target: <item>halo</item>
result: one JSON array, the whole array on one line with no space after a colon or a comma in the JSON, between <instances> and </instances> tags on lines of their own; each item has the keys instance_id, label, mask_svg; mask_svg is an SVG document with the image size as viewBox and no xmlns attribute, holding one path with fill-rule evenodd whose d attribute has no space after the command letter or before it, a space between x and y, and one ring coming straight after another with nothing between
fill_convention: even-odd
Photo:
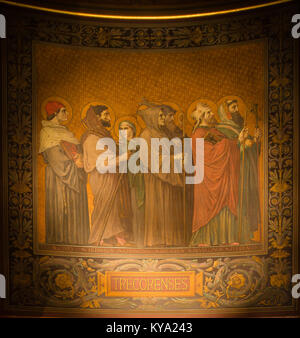
<instances>
[{"instance_id":1,"label":"halo","mask_svg":"<svg viewBox=\"0 0 300 338\"><path fill-rule=\"evenodd\" d=\"M139 126L142 128L140 129L144 129L146 128L146 124L142 117L136 114L135 117Z\"/></svg>"},{"instance_id":2,"label":"halo","mask_svg":"<svg viewBox=\"0 0 300 338\"><path fill-rule=\"evenodd\" d=\"M138 113L141 109L142 110L149 108L145 105L141 104L142 105L138 105L138 107L137 107L135 115L134 115L138 123L141 127L143 129L145 129L146 128L146 124L141 116L138 115Z\"/></svg>"},{"instance_id":3,"label":"halo","mask_svg":"<svg viewBox=\"0 0 300 338\"><path fill-rule=\"evenodd\" d=\"M219 122L219 118L217 112L217 106L212 100L206 99L198 99L192 103L189 107L187 111L187 117L186 115L187 121L191 126L194 126L195 122L191 115L192 115L192 113L195 109L197 104L201 102L201 103L206 104L210 107L217 121Z\"/></svg>"},{"instance_id":4,"label":"halo","mask_svg":"<svg viewBox=\"0 0 300 338\"><path fill-rule=\"evenodd\" d=\"M47 117L46 108L46 104L50 101L55 101L59 102L65 106L68 114L67 115L67 120L65 121L60 122L60 124L65 125L67 125L71 121L73 116L72 113L72 108L70 104L64 99L62 97L56 96L51 96L44 100L41 105L41 110L42 116L46 121Z\"/></svg>"},{"instance_id":5,"label":"halo","mask_svg":"<svg viewBox=\"0 0 300 338\"><path fill-rule=\"evenodd\" d=\"M245 102L242 98L238 96L231 95L229 96L224 97L220 99L219 99L217 103L217 107L221 107L219 106L223 104L227 101L230 100L237 100L239 108L239 111L242 117L245 118L247 109L247 106ZM219 119L219 116L218 117Z\"/></svg>"},{"instance_id":6,"label":"halo","mask_svg":"<svg viewBox=\"0 0 300 338\"><path fill-rule=\"evenodd\" d=\"M147 105L141 104L142 105L138 105L137 110L137 111L146 109L149 107Z\"/></svg>"},{"instance_id":7,"label":"halo","mask_svg":"<svg viewBox=\"0 0 300 338\"><path fill-rule=\"evenodd\" d=\"M82 108L80 116L82 125L86 128L88 128L87 127L83 121L85 119L86 115L87 112L90 106L104 105L107 107L111 117L111 126L106 128L106 129L111 130L113 130L116 118L114 110L108 105L106 103L98 101L92 101L94 102L90 102L87 104Z\"/></svg>"},{"instance_id":8,"label":"halo","mask_svg":"<svg viewBox=\"0 0 300 338\"><path fill-rule=\"evenodd\" d=\"M135 117L131 115L126 115L128 116L123 116L119 118L116 122L114 126L113 135L114 138L117 139L119 138L119 126L122 122L127 121L131 123L135 126L136 130L136 134L135 137L137 137L140 135L141 131L141 127L138 122L136 118Z\"/></svg>"},{"instance_id":9,"label":"halo","mask_svg":"<svg viewBox=\"0 0 300 338\"><path fill-rule=\"evenodd\" d=\"M183 111L177 111L175 114L174 118L174 122L176 125L177 126L182 130L183 130L184 124L184 115Z\"/></svg>"}]
</instances>

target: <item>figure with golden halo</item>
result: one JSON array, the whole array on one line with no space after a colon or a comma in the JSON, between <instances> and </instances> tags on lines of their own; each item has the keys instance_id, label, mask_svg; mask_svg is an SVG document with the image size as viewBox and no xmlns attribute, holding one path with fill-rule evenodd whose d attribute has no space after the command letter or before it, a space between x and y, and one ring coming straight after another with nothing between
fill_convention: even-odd
<instances>
[{"instance_id":1,"label":"figure with golden halo","mask_svg":"<svg viewBox=\"0 0 300 338\"><path fill-rule=\"evenodd\" d=\"M45 107L47 119L42 121L42 128L40 134L40 144L39 153L42 154L47 165L45 172L46 202L45 200L46 243L51 244L61 244L84 245L88 244L89 232L89 223L88 204L86 186L86 175L83 169L82 154L81 145L72 132L67 129L62 123L67 120L68 113L64 104L57 101L48 101Z\"/></svg>"},{"instance_id":2,"label":"figure with golden halo","mask_svg":"<svg viewBox=\"0 0 300 338\"><path fill-rule=\"evenodd\" d=\"M240 109L242 102L238 97L230 97L219 100L222 102L219 106L218 111L220 118L220 123L218 126L218 130L225 134L228 138L237 140L240 148L240 168L239 191L238 216L238 237L237 242L242 244L251 242L254 237L254 232L258 230L259 224L261 220L259 188L258 165L262 132L258 127L258 113L256 107L251 112L255 114L256 122L254 136L249 135L249 130L246 124L247 110L244 118L241 114Z\"/></svg>"},{"instance_id":3,"label":"figure with golden halo","mask_svg":"<svg viewBox=\"0 0 300 338\"><path fill-rule=\"evenodd\" d=\"M191 207L193 204L193 185L185 185L180 192L177 188L174 192L174 198L173 207L177 210L179 210L179 214L182 215L182 226L184 229L183 233L184 237L184 242L188 244L191 234L191 229L193 213L193 209ZM165 116L165 125L163 129L166 135L170 140L175 138L179 138L182 142L186 136L183 130L184 128L183 124L184 114L177 105L170 103L165 103L160 106ZM185 211L184 208L184 203L185 205Z\"/></svg>"},{"instance_id":4,"label":"figure with golden halo","mask_svg":"<svg viewBox=\"0 0 300 338\"><path fill-rule=\"evenodd\" d=\"M145 213L145 186L143 174L141 172L135 173L128 171L127 175L130 188L131 201L132 211L132 226L133 240L136 244L137 247L144 247L144 235ZM137 123L132 116L125 116L120 120L116 123L119 130L126 131L127 139L127 143L133 138L137 136Z\"/></svg>"},{"instance_id":5,"label":"figure with golden halo","mask_svg":"<svg viewBox=\"0 0 300 338\"><path fill-rule=\"evenodd\" d=\"M131 233L130 229L132 215L130 193L127 177L123 174L119 173L110 173L100 174L96 168L96 161L100 154L106 150L96 150L96 146L99 139L104 138L112 138L111 131L107 129L111 127L111 115L108 107L104 105L91 106L88 109L83 123L87 127L87 131L82 135L81 142L83 146L83 157L84 169L89 175L89 181L94 198L94 207L91 219L91 231L89 239L89 244L96 246L102 245L117 246L123 246L128 245ZM116 159L117 167L119 164L119 156Z\"/></svg>"},{"instance_id":6,"label":"figure with golden halo","mask_svg":"<svg viewBox=\"0 0 300 338\"><path fill-rule=\"evenodd\" d=\"M176 137L182 138L183 136L183 131L176 125L174 120L176 112L177 112L176 109L169 105L164 104L163 106L162 104L162 110L165 116L165 125L164 130L169 139Z\"/></svg>"},{"instance_id":7,"label":"figure with golden halo","mask_svg":"<svg viewBox=\"0 0 300 338\"><path fill-rule=\"evenodd\" d=\"M148 107L136 112L144 120L146 127L141 133L140 137L145 139L148 145L148 173L144 173L145 187L145 234L144 245L150 247L185 246L183 207L178 208L176 199L182 192L184 181L183 174L178 173L174 173L174 156L171 155L171 173L151 173L151 152L152 154L151 141L152 138L168 138L164 130L165 122L164 105L158 105L144 100L143 105ZM159 158L161 164L161 153L154 157Z\"/></svg>"},{"instance_id":8,"label":"figure with golden halo","mask_svg":"<svg viewBox=\"0 0 300 338\"><path fill-rule=\"evenodd\" d=\"M195 121L192 137L192 141L193 159L196 156L195 145L197 138L204 138L204 180L199 184L194 185L194 207L192 237L190 242L190 246L233 245L237 243L238 235L237 229L238 211L238 189L240 165L240 153L238 145L236 141L228 138L227 136L216 128L217 121L210 103L198 101L192 114Z\"/></svg>"}]
</instances>

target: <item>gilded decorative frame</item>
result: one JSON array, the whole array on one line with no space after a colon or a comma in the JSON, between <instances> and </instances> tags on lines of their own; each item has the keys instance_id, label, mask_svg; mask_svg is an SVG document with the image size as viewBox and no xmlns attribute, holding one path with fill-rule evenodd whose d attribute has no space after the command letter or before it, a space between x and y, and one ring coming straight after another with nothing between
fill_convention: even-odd
<instances>
[{"instance_id":1,"label":"gilded decorative frame","mask_svg":"<svg viewBox=\"0 0 300 338\"><path fill-rule=\"evenodd\" d=\"M160 313L175 315L179 312L188 316L196 316L248 314L295 314L298 310L298 304L291 296L291 276L298 271L298 182L297 178L298 162L298 118L299 112L298 91L298 51L295 43L290 36L290 18L293 11L289 8L275 12L219 19L215 21L168 24L100 24L96 22L77 22L67 19L20 16L15 22L9 13L6 62L7 76L2 76L7 83L7 93L3 91L3 123L4 137L3 141L4 205L4 251L7 259L5 265L9 287L9 297L5 307L8 314L14 311L60 313L77 316L86 315L125 314L130 309L132 315ZM34 181L32 143L32 41L41 41L69 45L109 48L133 48L137 49L160 48L189 48L248 41L257 39L268 39L268 160L269 168L268 183L269 193L268 206L269 232L268 255L226 258L222 257L187 259L176 258L158 259L114 259L42 256L35 255L33 249L33 197ZM167 270L204 272L204 295L192 298L156 298L145 300L141 298L108 298L96 295L97 283L96 276L98 272L125 270L131 269L148 272ZM240 270L247 269L249 286L244 287L241 275L233 279L233 271ZM242 298L230 296L226 291L235 288L238 295L239 285L245 292ZM59 273L63 275L62 284L56 284L55 279Z\"/></svg>"}]
</instances>

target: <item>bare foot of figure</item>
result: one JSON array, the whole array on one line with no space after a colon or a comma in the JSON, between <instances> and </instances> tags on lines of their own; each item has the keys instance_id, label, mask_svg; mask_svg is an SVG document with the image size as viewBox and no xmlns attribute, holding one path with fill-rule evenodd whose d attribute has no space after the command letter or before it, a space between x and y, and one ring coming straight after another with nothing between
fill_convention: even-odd
<instances>
[{"instance_id":1,"label":"bare foot of figure","mask_svg":"<svg viewBox=\"0 0 300 338\"><path fill-rule=\"evenodd\" d=\"M125 246L127 242L126 241L126 240L120 237L116 236L117 244L120 246Z\"/></svg>"},{"instance_id":2,"label":"bare foot of figure","mask_svg":"<svg viewBox=\"0 0 300 338\"><path fill-rule=\"evenodd\" d=\"M209 247L209 245L207 244L202 243L198 244L198 247Z\"/></svg>"},{"instance_id":3,"label":"bare foot of figure","mask_svg":"<svg viewBox=\"0 0 300 338\"><path fill-rule=\"evenodd\" d=\"M233 242L233 243L228 244L234 246L240 245L241 244L237 242Z\"/></svg>"}]
</instances>

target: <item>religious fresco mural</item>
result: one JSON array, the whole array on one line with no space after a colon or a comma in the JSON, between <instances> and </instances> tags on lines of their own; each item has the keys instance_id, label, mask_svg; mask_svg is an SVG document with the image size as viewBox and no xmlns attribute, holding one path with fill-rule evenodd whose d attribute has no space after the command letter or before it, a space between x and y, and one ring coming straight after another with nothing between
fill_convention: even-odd
<instances>
[{"instance_id":1,"label":"religious fresco mural","mask_svg":"<svg viewBox=\"0 0 300 338\"><path fill-rule=\"evenodd\" d=\"M297 164L298 159L296 66L298 58L290 33L290 11L277 11L274 15L217 18L213 21L133 26L128 23L114 25L36 17L25 17L20 21L10 20L7 50L7 99L4 129L7 123L6 180L5 219L8 225L4 230L5 271L9 285L5 311L12 314L18 311L76 315L159 315L228 316L252 314L294 314L297 310L297 301L291 297L291 276L297 272L298 254ZM127 156L115 156L117 169L127 167L132 159L149 173L132 171L100 174L96 165L104 150L95 148L99 140L111 139L119 150L126 134ZM149 153L128 147L137 137L151 150L153 137L176 141L170 151L170 173L153 172ZM200 162L204 169L203 179L197 184L185 184L195 176L187 171L177 172L175 163L182 163L185 152L175 153L176 146L184 144L185 139L190 140L191 162L197 162L197 140L203 140L204 160ZM162 156L159 152L157 157L161 166Z\"/></svg>"},{"instance_id":2,"label":"religious fresco mural","mask_svg":"<svg viewBox=\"0 0 300 338\"><path fill-rule=\"evenodd\" d=\"M264 96L266 88L264 65L266 46L264 40L247 44L199 51L142 53L124 52L118 54L102 51L64 48L57 46L36 44L34 49L36 64L36 108L38 189L37 194L37 216L38 248L49 250L67 250L69 255L72 251L71 246L82 246L81 250L88 252L92 246L95 253L105 253L105 247L116 248L115 252L138 253L160 252L173 253L172 248L181 248L181 253L204 253L226 250L240 253L252 251L258 253L264 251L265 233L262 203L264 199L264 123L266 106ZM196 158L196 138L204 138L204 182L194 185L186 184L185 172L176 173L173 166L175 154L170 155L171 173L151 173L151 142L153 138L177 140L182 146L185 138L192 138L193 162ZM96 150L97 141L104 138L111 138L118 146L120 130L126 131L128 143L132 138L141 137L148 146L147 172L99 173L96 164L101 151ZM127 161L138 152L131 150L127 155ZM72 59L67 70L63 66ZM220 77L225 82L220 87ZM116 81L116 73L122 82ZM59 95L53 97L53 91Z\"/></svg>"}]
</instances>

